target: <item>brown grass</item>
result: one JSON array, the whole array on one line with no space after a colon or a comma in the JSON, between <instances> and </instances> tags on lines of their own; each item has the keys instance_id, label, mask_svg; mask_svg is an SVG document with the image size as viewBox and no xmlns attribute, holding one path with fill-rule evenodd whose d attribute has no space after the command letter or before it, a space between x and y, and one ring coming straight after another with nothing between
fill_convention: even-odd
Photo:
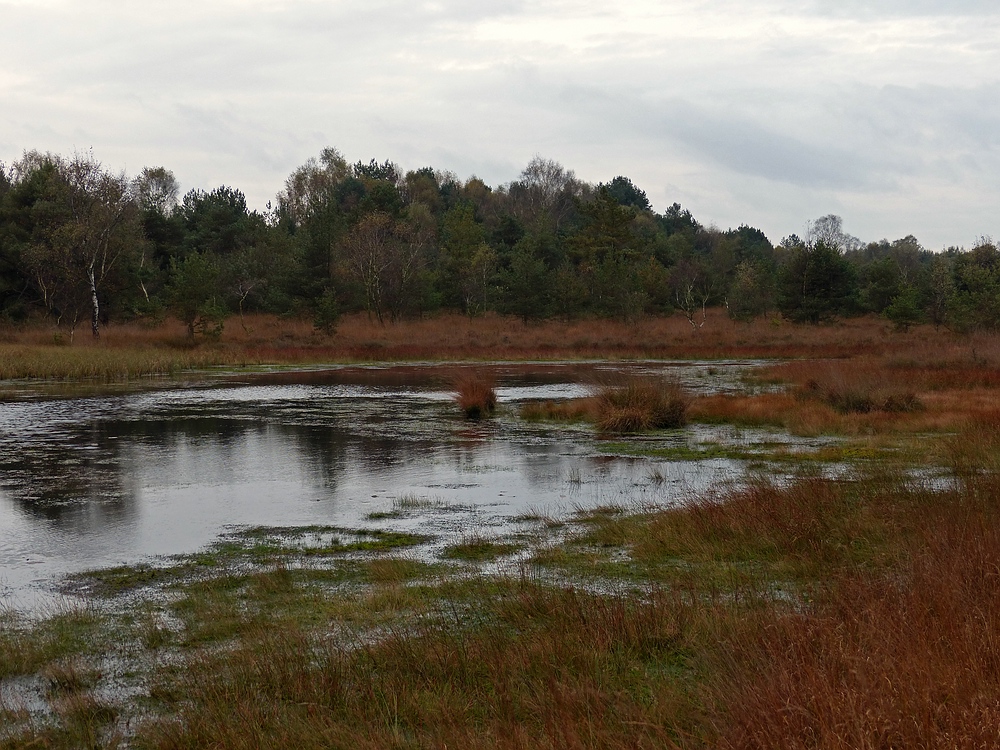
<instances>
[{"instance_id":1,"label":"brown grass","mask_svg":"<svg viewBox=\"0 0 1000 750\"><path fill-rule=\"evenodd\" d=\"M322 648L292 629L259 631L234 653L206 655L183 676L181 713L176 721L165 720L146 727L139 747L171 748L204 747L245 748L279 747L426 748L546 748L623 746L652 748L670 746L668 722L683 714L690 702L669 672L651 665L675 657L684 629L683 610L667 597L657 595L644 602L548 589L524 583L487 591L476 599L476 617L425 621L414 630L392 632L378 642L353 649ZM629 690L635 670L649 675L640 701Z\"/></svg>"},{"instance_id":2,"label":"brown grass","mask_svg":"<svg viewBox=\"0 0 1000 750\"><path fill-rule=\"evenodd\" d=\"M729 680L719 687L715 699L727 718L718 746L734 748L805 747L854 748L920 747L961 748L994 747L1000 739L1000 588L1000 531L996 500L1000 486L995 478L946 495L909 523L914 532L905 545L905 563L893 574L853 571L834 578L822 603L799 612L771 619L753 635L730 642Z\"/></svg>"},{"instance_id":3,"label":"brown grass","mask_svg":"<svg viewBox=\"0 0 1000 750\"><path fill-rule=\"evenodd\" d=\"M497 400L494 381L491 377L478 373L466 373L458 378L455 384L456 393L455 398L466 417L470 419L478 419L492 415L496 408Z\"/></svg>"},{"instance_id":4,"label":"brown grass","mask_svg":"<svg viewBox=\"0 0 1000 750\"><path fill-rule=\"evenodd\" d=\"M595 396L561 401L534 401L525 403L521 408L520 415L523 419L534 420L543 420L577 422L585 421L596 422L599 414L599 401Z\"/></svg>"},{"instance_id":5,"label":"brown grass","mask_svg":"<svg viewBox=\"0 0 1000 750\"><path fill-rule=\"evenodd\" d=\"M945 330L919 326L905 333L894 332L885 321L872 317L847 320L831 326L794 325L786 322L759 320L748 324L731 322L722 310L709 310L706 326L694 332L682 316L651 317L628 323L608 320L551 321L527 325L518 319L492 315L476 318L448 313L384 326L362 314L343 316L333 337L316 332L311 321L247 314L244 328L231 319L218 340L190 340L182 323L171 320L152 327L134 323L105 326L99 343L80 333L70 345L65 332L46 325L0 329L0 353L11 345L92 352L103 349L169 350L180 367L187 366L185 358L192 355L200 366L209 364L347 361L401 361L426 359L497 360L601 358L727 358L765 357L790 358L853 357L877 351L904 369L915 363L935 362L957 372L949 363L963 363L962 379L995 386L1000 374L987 375L989 366L1000 363L1000 344L995 336L981 334L959 337Z\"/></svg>"},{"instance_id":6,"label":"brown grass","mask_svg":"<svg viewBox=\"0 0 1000 750\"><path fill-rule=\"evenodd\" d=\"M601 431L623 433L678 427L686 423L690 398L677 381L659 378L632 377L624 382L602 385L594 396L560 401L530 402L521 407L520 417L531 420L545 420L595 423Z\"/></svg>"},{"instance_id":7,"label":"brown grass","mask_svg":"<svg viewBox=\"0 0 1000 750\"><path fill-rule=\"evenodd\" d=\"M604 386L597 396L597 426L603 432L631 432L680 427L686 423L686 412L689 398L677 381L659 378L643 378L635 377L621 384Z\"/></svg>"},{"instance_id":8,"label":"brown grass","mask_svg":"<svg viewBox=\"0 0 1000 750\"><path fill-rule=\"evenodd\" d=\"M892 352L878 356L869 354L848 359L797 360L769 365L754 375L762 381L787 385L785 392L765 392L754 395L713 395L694 399L689 412L694 421L780 426L805 436L826 433L853 435L940 433L961 430L996 413L1000 379L1000 360L994 359L995 347L981 339L975 360L965 354L957 359L955 342L939 350L925 347L912 350L905 360Z\"/></svg>"}]
</instances>

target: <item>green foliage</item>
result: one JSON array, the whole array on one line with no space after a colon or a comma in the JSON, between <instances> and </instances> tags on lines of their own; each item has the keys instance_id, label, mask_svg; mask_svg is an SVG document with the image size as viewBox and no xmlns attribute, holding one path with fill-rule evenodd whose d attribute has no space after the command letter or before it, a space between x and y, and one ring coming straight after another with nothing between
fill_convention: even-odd
<instances>
[{"instance_id":1,"label":"green foliage","mask_svg":"<svg viewBox=\"0 0 1000 750\"><path fill-rule=\"evenodd\" d=\"M884 312L885 317L895 324L896 329L900 331L907 331L910 326L920 322L923 316L919 303L919 296L917 290L911 286L906 286L893 298L891 303L885 307Z\"/></svg>"},{"instance_id":2,"label":"green foliage","mask_svg":"<svg viewBox=\"0 0 1000 750\"><path fill-rule=\"evenodd\" d=\"M995 330L1000 328L1000 252L992 242L984 240L970 252L955 257L953 265L954 290L949 301L947 317L949 324L961 331L978 330Z\"/></svg>"},{"instance_id":3,"label":"green foliage","mask_svg":"<svg viewBox=\"0 0 1000 750\"><path fill-rule=\"evenodd\" d=\"M525 322L546 317L549 308L550 275L543 260L538 255L537 238L526 237L515 248L511 256L509 269L501 275L503 290L502 311L517 315Z\"/></svg>"},{"instance_id":4,"label":"green foliage","mask_svg":"<svg viewBox=\"0 0 1000 750\"><path fill-rule=\"evenodd\" d=\"M743 260L737 268L727 296L727 311L732 319L746 322L766 313L772 308L774 296L774 278L759 260Z\"/></svg>"},{"instance_id":5,"label":"green foliage","mask_svg":"<svg viewBox=\"0 0 1000 750\"><path fill-rule=\"evenodd\" d=\"M183 254L198 253L210 253L214 255L227 255L252 244L258 231L263 227L263 220L258 214L249 212L243 192L226 186L222 186L210 192L193 190L186 194L178 211L185 228Z\"/></svg>"},{"instance_id":6,"label":"green foliage","mask_svg":"<svg viewBox=\"0 0 1000 750\"><path fill-rule=\"evenodd\" d=\"M197 331L209 336L217 336L221 333L226 311L219 298L219 287L220 271L219 262L208 254L194 253L183 260L172 264L171 282L168 292L172 310L187 327L190 336L194 337Z\"/></svg>"},{"instance_id":7,"label":"green foliage","mask_svg":"<svg viewBox=\"0 0 1000 750\"><path fill-rule=\"evenodd\" d=\"M158 320L168 311L179 316L193 333L215 334L226 311L311 315L320 330L332 331L338 315L365 310L387 322L444 308L476 316L491 311L516 315L527 321L551 316L632 318L681 309L696 331L705 323L704 307L725 304L733 320L750 320L776 307L789 319L816 323L866 311L882 314L902 330L922 320L963 331L1000 329L1000 265L995 245L985 237L970 251L954 248L943 254L928 253L913 236L864 244L844 231L841 218L829 214L810 224L807 243L792 234L775 248L762 231L746 224L724 231L703 226L677 202L655 215L644 192L625 175L591 186L557 162L536 156L513 183L492 188L474 176L466 181L428 166L405 173L391 161L350 162L330 147L291 173L268 212L251 211L242 192L230 186L190 191L178 202L175 176L165 167L145 168L133 181L104 170L88 155L65 158L31 151L10 168L0 168L0 319L16 321L44 312L72 331L82 321L140 316Z\"/></svg>"},{"instance_id":8,"label":"green foliage","mask_svg":"<svg viewBox=\"0 0 1000 750\"><path fill-rule=\"evenodd\" d=\"M829 320L837 316L850 313L853 309L857 288L854 270L848 261L834 248L820 241L812 246L802 245L793 249L791 255L779 274L778 305L783 315L795 321L817 323Z\"/></svg>"},{"instance_id":9,"label":"green foliage","mask_svg":"<svg viewBox=\"0 0 1000 750\"><path fill-rule=\"evenodd\" d=\"M340 317L340 311L335 292L328 288L319 299L316 304L313 320L314 327L319 331L327 335L332 335L335 331L337 323Z\"/></svg>"},{"instance_id":10,"label":"green foliage","mask_svg":"<svg viewBox=\"0 0 1000 750\"><path fill-rule=\"evenodd\" d=\"M461 309L469 315L483 312L487 307L496 267L496 254L485 241L484 227L476 221L471 203L463 202L445 213L443 218L438 262L440 271L438 279L442 299L447 306Z\"/></svg>"},{"instance_id":11,"label":"green foliage","mask_svg":"<svg viewBox=\"0 0 1000 750\"><path fill-rule=\"evenodd\" d=\"M651 205L644 191L637 187L627 176L617 176L609 183L600 185L599 189L606 192L621 205L647 211L651 209Z\"/></svg>"}]
</instances>

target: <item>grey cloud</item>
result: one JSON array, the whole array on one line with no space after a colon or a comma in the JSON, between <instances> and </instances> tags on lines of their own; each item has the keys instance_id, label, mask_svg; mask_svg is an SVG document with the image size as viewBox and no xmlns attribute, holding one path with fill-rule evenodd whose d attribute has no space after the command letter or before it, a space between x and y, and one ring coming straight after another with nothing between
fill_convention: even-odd
<instances>
[{"instance_id":1,"label":"grey cloud","mask_svg":"<svg viewBox=\"0 0 1000 750\"><path fill-rule=\"evenodd\" d=\"M811 143L793 135L783 133L737 117L724 117L706 112L687 102L675 102L677 115L668 115L661 120L665 135L675 138L707 159L739 173L802 186L841 189L863 187L871 181L871 173L858 155L830 143Z\"/></svg>"},{"instance_id":2,"label":"grey cloud","mask_svg":"<svg viewBox=\"0 0 1000 750\"><path fill-rule=\"evenodd\" d=\"M617 139L638 138L650 143L673 144L703 163L717 165L736 173L816 189L861 189L885 182L885 173L892 170L884 157L854 150L848 145L824 137L808 140L794 131L783 131L746 115L742 103L736 102L727 110L718 103L710 104L705 97L701 99L674 97L650 103L639 92L627 93L594 87L541 87L534 93L538 98L558 101L561 109L576 113L579 128L589 128L599 140L604 134L608 123L614 122Z\"/></svg>"}]
</instances>

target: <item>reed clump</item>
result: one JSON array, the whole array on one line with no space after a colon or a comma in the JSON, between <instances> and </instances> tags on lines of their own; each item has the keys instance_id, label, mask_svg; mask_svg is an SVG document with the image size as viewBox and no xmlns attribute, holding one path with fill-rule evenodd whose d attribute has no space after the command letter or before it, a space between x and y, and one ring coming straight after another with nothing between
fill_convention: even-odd
<instances>
[{"instance_id":1,"label":"reed clump","mask_svg":"<svg viewBox=\"0 0 1000 750\"><path fill-rule=\"evenodd\" d=\"M841 414L865 414L873 412L903 413L921 410L924 406L913 390L906 388L894 387L871 381L863 381L822 383L810 379L799 393L804 398L816 398L827 404Z\"/></svg>"},{"instance_id":2,"label":"reed clump","mask_svg":"<svg viewBox=\"0 0 1000 750\"><path fill-rule=\"evenodd\" d=\"M606 386L597 394L598 428L605 432L637 432L655 429L676 428L686 424L689 398L678 381L670 378L632 378L623 384Z\"/></svg>"},{"instance_id":3,"label":"reed clump","mask_svg":"<svg viewBox=\"0 0 1000 750\"><path fill-rule=\"evenodd\" d=\"M479 374L471 374L458 377L455 385L456 391L455 399L468 419L478 419L491 416L495 411L497 404L497 398L494 381L490 377Z\"/></svg>"}]
</instances>

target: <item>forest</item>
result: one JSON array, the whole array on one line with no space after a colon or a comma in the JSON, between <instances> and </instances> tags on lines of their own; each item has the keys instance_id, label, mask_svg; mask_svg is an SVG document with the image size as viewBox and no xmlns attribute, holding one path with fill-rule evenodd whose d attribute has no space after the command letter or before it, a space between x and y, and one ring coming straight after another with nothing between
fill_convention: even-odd
<instances>
[{"instance_id":1,"label":"forest","mask_svg":"<svg viewBox=\"0 0 1000 750\"><path fill-rule=\"evenodd\" d=\"M841 218L831 214L808 223L805 238L792 234L775 244L750 224L724 230L702 224L678 203L655 213L644 191L624 175L594 186L555 161L534 157L515 181L495 187L430 167L404 172L390 160L350 163L332 147L296 169L264 212L250 210L241 190L227 185L180 194L176 177L165 167L145 168L135 178L106 168L88 152L69 157L32 151L11 165L0 165L0 320L18 324L48 318L72 337L83 326L96 338L108 322L159 321L170 315L185 323L190 336L218 337L227 318L253 312L308 318L321 332L334 333L340 314L363 311L383 323L449 310L476 317L490 311L530 320L600 318L626 320L681 311L695 331L705 324L707 307L722 307L737 322L768 315L813 324L874 312L901 329L924 322L962 332L1000 328L1000 251L986 236L973 247L931 252L912 236L866 243L844 231Z\"/></svg>"}]
</instances>

